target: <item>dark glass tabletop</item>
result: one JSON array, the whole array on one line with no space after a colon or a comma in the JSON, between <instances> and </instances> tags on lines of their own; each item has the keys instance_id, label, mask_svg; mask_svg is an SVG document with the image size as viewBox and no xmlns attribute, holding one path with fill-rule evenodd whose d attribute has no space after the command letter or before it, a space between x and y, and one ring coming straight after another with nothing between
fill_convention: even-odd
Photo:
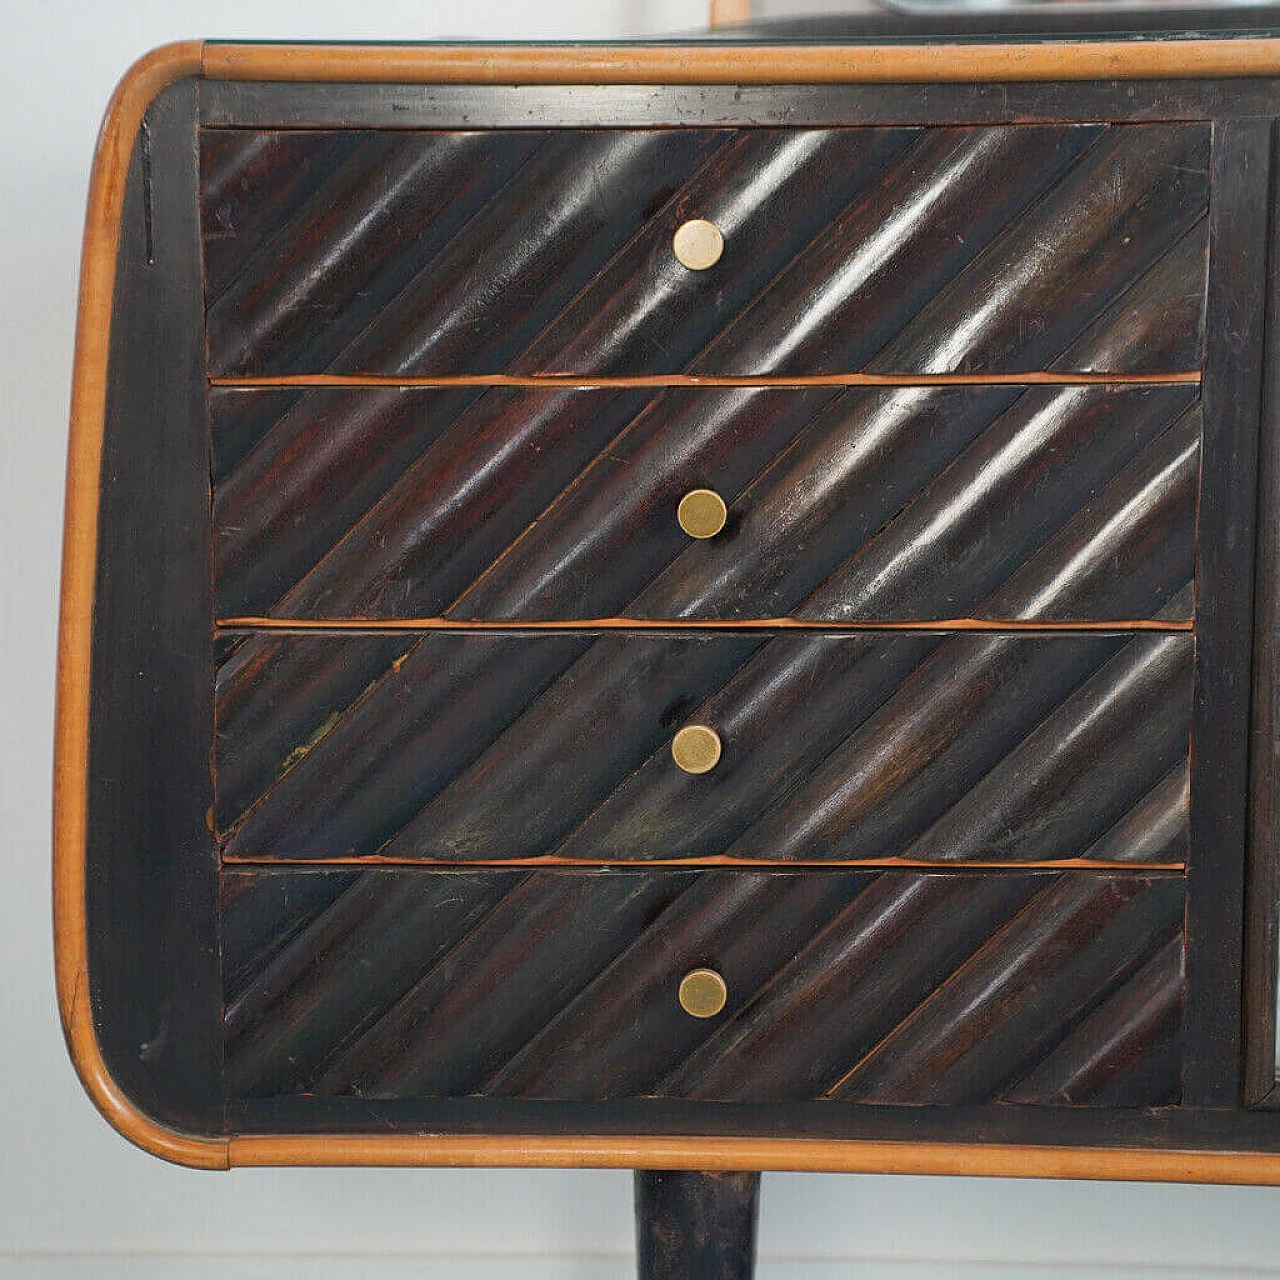
<instances>
[{"instance_id":1,"label":"dark glass tabletop","mask_svg":"<svg viewBox=\"0 0 1280 1280\"><path fill-rule=\"evenodd\" d=\"M993 7L946 3L867 8L852 12L756 20L748 24L698 34L700 38L731 43L906 43L944 40L962 42L1074 39L1141 39L1243 38L1280 35L1280 5L1170 6L1122 3L1050 3Z\"/></svg>"}]
</instances>

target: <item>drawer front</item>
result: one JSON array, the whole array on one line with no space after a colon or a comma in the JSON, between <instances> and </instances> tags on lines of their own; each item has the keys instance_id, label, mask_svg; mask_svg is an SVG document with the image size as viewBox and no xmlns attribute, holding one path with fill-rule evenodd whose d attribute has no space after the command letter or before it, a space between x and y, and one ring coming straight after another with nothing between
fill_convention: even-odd
<instances>
[{"instance_id":1,"label":"drawer front","mask_svg":"<svg viewBox=\"0 0 1280 1280\"><path fill-rule=\"evenodd\" d=\"M551 620L625 617L664 620L800 618L813 621L1052 620L1066 622L1191 618L1201 429L1199 390L1191 385L1075 385L882 388L448 389L213 391L210 402L215 461L214 560L218 613L223 618ZM707 488L724 500L722 528L685 531L680 516L683 495ZM1114 329L1117 341L1134 337L1127 318Z\"/></svg>"},{"instance_id":2,"label":"drawer front","mask_svg":"<svg viewBox=\"0 0 1280 1280\"><path fill-rule=\"evenodd\" d=\"M713 635L555 632L243 637L226 656L217 681L216 809L225 855L250 860L369 856L428 861L745 859L771 861L1088 861L1182 864L1188 852L1188 769L1194 637L1187 633L1104 633L1045 636L937 632L786 635L741 631ZM688 772L682 747L710 741L690 728L713 731L720 754L704 772Z\"/></svg>"},{"instance_id":3,"label":"drawer front","mask_svg":"<svg viewBox=\"0 0 1280 1280\"><path fill-rule=\"evenodd\" d=\"M201 169L209 371L224 376L329 372L424 376L497 373L786 375L858 372L1156 371L1198 368L1203 337L1210 131L1206 123L941 128L536 130L459 132L203 130ZM675 233L689 221L711 222L724 248L714 266L690 268L676 256ZM1118 316L1162 323L1126 351L1107 350L1098 332Z\"/></svg>"},{"instance_id":4,"label":"drawer front","mask_svg":"<svg viewBox=\"0 0 1280 1280\"><path fill-rule=\"evenodd\" d=\"M410 870L261 870L224 872L221 895L227 1071L232 1099L308 1095L376 1099L470 1096L586 1100L649 1097L758 1102L815 1100L908 1105L1007 1103L1143 1106L1170 1104L1179 1098L1184 888L1181 876L1122 872L925 873L842 871L814 874L746 871L439 873ZM699 1005L686 979L700 969L708 985L716 997Z\"/></svg>"}]
</instances>

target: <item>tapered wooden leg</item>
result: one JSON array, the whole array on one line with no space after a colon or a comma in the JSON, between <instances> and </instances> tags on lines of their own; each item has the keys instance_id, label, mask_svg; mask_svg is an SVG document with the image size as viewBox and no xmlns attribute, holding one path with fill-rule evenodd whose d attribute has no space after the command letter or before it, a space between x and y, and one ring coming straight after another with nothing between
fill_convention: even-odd
<instances>
[{"instance_id":1,"label":"tapered wooden leg","mask_svg":"<svg viewBox=\"0 0 1280 1280\"><path fill-rule=\"evenodd\" d=\"M635 1180L639 1280L751 1280L754 1268L760 1174L753 1173L719 1173L636 1171Z\"/></svg>"}]
</instances>

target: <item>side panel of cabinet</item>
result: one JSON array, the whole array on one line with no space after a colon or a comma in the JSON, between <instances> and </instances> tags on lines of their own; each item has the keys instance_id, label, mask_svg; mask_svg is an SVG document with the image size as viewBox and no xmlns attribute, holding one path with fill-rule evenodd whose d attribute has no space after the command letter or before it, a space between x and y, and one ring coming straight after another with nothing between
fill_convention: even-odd
<instances>
[{"instance_id":1,"label":"side panel of cabinet","mask_svg":"<svg viewBox=\"0 0 1280 1280\"><path fill-rule=\"evenodd\" d=\"M216 848L205 817L212 802L209 765L213 668L210 582L210 494L201 323L203 301L196 201L195 86L184 81L165 91L148 110L130 168L122 222L107 385L92 656L86 866L89 995L103 1060L116 1083L146 1114L170 1127L199 1133L222 1132L221 1049L217 1039Z\"/></svg>"}]
</instances>

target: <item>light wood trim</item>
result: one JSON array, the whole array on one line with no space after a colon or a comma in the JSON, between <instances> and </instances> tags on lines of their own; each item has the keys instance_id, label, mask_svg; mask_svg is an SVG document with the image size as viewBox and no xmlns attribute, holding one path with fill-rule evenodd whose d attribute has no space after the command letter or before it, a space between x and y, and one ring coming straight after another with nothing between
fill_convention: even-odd
<instances>
[{"instance_id":1,"label":"light wood trim","mask_svg":"<svg viewBox=\"0 0 1280 1280\"><path fill-rule=\"evenodd\" d=\"M133 1104L108 1073L95 1034L88 990L85 873L90 668L101 449L103 438L111 312L122 206L131 152L145 109L166 86L200 72L202 43L186 42L162 47L143 57L126 74L109 103L99 135L90 185L83 244L70 417L56 690L53 816L53 886L55 971L61 1021L73 1063L90 1098L113 1127L141 1147L174 1162L208 1168L228 1168L227 1142L181 1134L156 1123Z\"/></svg>"},{"instance_id":2,"label":"light wood trim","mask_svg":"<svg viewBox=\"0 0 1280 1280\"><path fill-rule=\"evenodd\" d=\"M350 1137L284 1135L233 1137L228 1142L232 1167L319 1164L347 1166L582 1167L665 1170L846 1172L1216 1183L1238 1185L1275 1185L1280 1182L1280 1156L1251 1152L1212 1152L863 1141L755 1138L574 1136L568 1137L514 1136L477 1137L444 1135Z\"/></svg>"},{"instance_id":3,"label":"light wood trim","mask_svg":"<svg viewBox=\"0 0 1280 1280\"><path fill-rule=\"evenodd\" d=\"M750 18L750 0L711 0L709 8L709 27L714 29L747 23Z\"/></svg>"},{"instance_id":4,"label":"light wood trim","mask_svg":"<svg viewBox=\"0 0 1280 1280\"><path fill-rule=\"evenodd\" d=\"M1272 76L1280 73L1280 39L1240 38L1166 41L1041 41L1015 44L926 44L867 46L599 45L426 45L414 46L205 44L203 69L206 78L228 80L522 85L659 83L664 84L950 83L1163 79Z\"/></svg>"},{"instance_id":5,"label":"light wood trim","mask_svg":"<svg viewBox=\"0 0 1280 1280\"><path fill-rule=\"evenodd\" d=\"M801 375L637 375L545 374L537 375L481 374L423 376L313 373L268 375L210 376L207 381L213 387L244 390L301 387L339 388L538 387L617 388L642 387L802 387L825 386L872 387L930 387L1012 385L1037 385L1060 386L1094 385L1125 386L1200 384L1199 370L1158 373L1064 372L1037 371L981 374L955 373L864 373Z\"/></svg>"},{"instance_id":6,"label":"light wood trim","mask_svg":"<svg viewBox=\"0 0 1280 1280\"><path fill-rule=\"evenodd\" d=\"M224 853L221 858L222 866L267 869L316 869L361 868L375 870L412 870L457 871L533 868L600 868L618 871L650 872L685 867L736 867L746 870L818 870L848 868L906 869L944 873L959 872L979 874L1010 870L1051 872L1085 870L1116 872L1141 876L1154 873L1185 875L1185 862L1149 863L1098 860L1081 857L1043 860L931 861L894 856L874 858L782 860L723 855L617 860L570 858L553 855L466 861L365 854L334 857L310 857L233 855Z\"/></svg>"},{"instance_id":7,"label":"light wood trim","mask_svg":"<svg viewBox=\"0 0 1280 1280\"><path fill-rule=\"evenodd\" d=\"M88 1000L85 873L89 690L100 462L104 423L109 332L121 211L131 149L145 109L166 85L201 72L209 78L481 84L918 82L1274 75L1280 73L1280 40L844 48L519 46L413 47L207 45L184 41L145 55L124 77L107 110L95 156L86 217L71 405L58 655L54 785L53 893L56 979L62 1024L74 1065L91 1099L110 1123L137 1146L178 1164L223 1169L236 1165L516 1166L881 1172L1268 1184L1280 1184L1280 1154L752 1138L571 1136L564 1137L415 1135L354 1137L299 1135L205 1138L173 1131L145 1115L113 1081L101 1057Z\"/></svg>"},{"instance_id":8,"label":"light wood trim","mask_svg":"<svg viewBox=\"0 0 1280 1280\"><path fill-rule=\"evenodd\" d=\"M224 630L286 632L435 632L638 631L674 632L709 631L821 632L841 635L865 632L1000 632L1051 633L1149 631L1162 633L1195 631L1195 620L1116 620L1050 621L1011 619L954 619L892 622L866 621L834 623L788 617L735 620L588 618L573 620L470 620L446 618L392 619L317 619L246 616L218 619L215 625Z\"/></svg>"}]
</instances>

